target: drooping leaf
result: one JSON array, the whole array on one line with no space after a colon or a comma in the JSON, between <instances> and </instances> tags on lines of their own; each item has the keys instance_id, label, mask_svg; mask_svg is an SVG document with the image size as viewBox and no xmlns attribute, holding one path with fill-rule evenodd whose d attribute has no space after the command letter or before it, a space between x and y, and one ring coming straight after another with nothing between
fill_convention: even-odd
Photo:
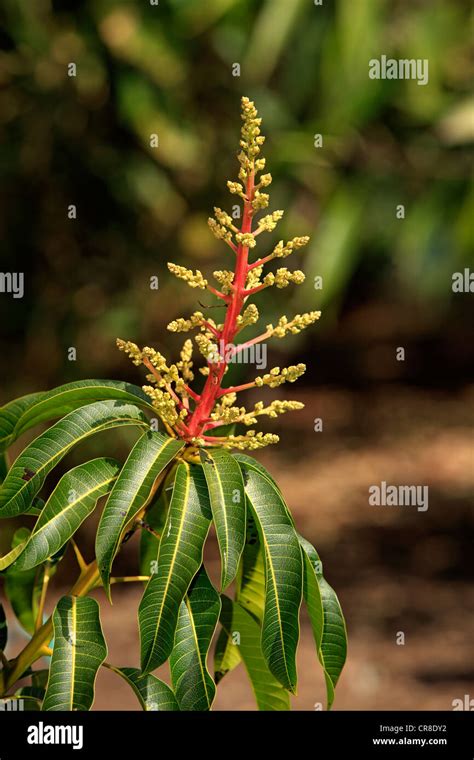
<instances>
[{"instance_id":1,"label":"drooping leaf","mask_svg":"<svg viewBox=\"0 0 474 760\"><path fill-rule=\"evenodd\" d=\"M13 464L0 490L0 517L10 517L29 511L32 499L41 488L47 475L68 452L72 447L82 442L90 436L101 431L124 425L137 425L143 428L149 428L147 419L138 407L124 402L110 401L103 401L90 404L73 411L39 436L22 452Z\"/></svg>"},{"instance_id":2,"label":"drooping leaf","mask_svg":"<svg viewBox=\"0 0 474 760\"><path fill-rule=\"evenodd\" d=\"M262 650L271 671L284 687L295 693L297 676L295 659L299 636L299 611L302 595L302 553L296 533L289 517L287 508L280 494L268 479L254 470L242 465L246 493L251 511L258 529L260 542L263 550L265 566L265 605L262 626Z\"/></svg>"},{"instance_id":3,"label":"drooping leaf","mask_svg":"<svg viewBox=\"0 0 474 760\"><path fill-rule=\"evenodd\" d=\"M347 636L345 623L342 611L336 594L324 578L320 559L314 547L302 536L298 536L303 551L304 561L304 597L308 610L319 660L323 668L326 683L327 699L327 709L331 708L334 698L334 691L346 659L347 649Z\"/></svg>"},{"instance_id":4,"label":"drooping leaf","mask_svg":"<svg viewBox=\"0 0 474 760\"><path fill-rule=\"evenodd\" d=\"M4 651L8 640L8 627L5 613L3 605L0 602L0 651Z\"/></svg>"},{"instance_id":5,"label":"drooping leaf","mask_svg":"<svg viewBox=\"0 0 474 760\"><path fill-rule=\"evenodd\" d=\"M252 457L249 456L240 452L233 453L235 459L239 462L239 464L253 470L269 480L276 490L281 494L281 490L273 477L264 466Z\"/></svg>"},{"instance_id":6,"label":"drooping leaf","mask_svg":"<svg viewBox=\"0 0 474 760\"><path fill-rule=\"evenodd\" d=\"M4 583L4 592L11 605L13 612L24 629L30 634L34 633L37 610L37 602L44 572L44 568L34 568L27 571L21 571L10 565L3 573ZM12 552L19 548L21 552L30 535L30 530L24 527L16 531L12 540Z\"/></svg>"},{"instance_id":7,"label":"drooping leaf","mask_svg":"<svg viewBox=\"0 0 474 760\"><path fill-rule=\"evenodd\" d=\"M170 658L171 677L174 691L181 710L188 711L210 711L215 695L216 687L207 667L207 658L211 642L219 617L221 606L220 598L209 579L204 566L202 566L194 578L180 607L173 649Z\"/></svg>"},{"instance_id":8,"label":"drooping leaf","mask_svg":"<svg viewBox=\"0 0 474 760\"><path fill-rule=\"evenodd\" d=\"M142 530L140 537L139 558L140 574L145 576L153 574L156 570L160 541L159 536L162 536L169 508L175 475L175 471L171 469L159 493L159 495L152 503L149 509L147 509L145 522L149 529Z\"/></svg>"},{"instance_id":9,"label":"drooping leaf","mask_svg":"<svg viewBox=\"0 0 474 760\"><path fill-rule=\"evenodd\" d=\"M131 403L152 410L150 400L140 388L132 384L111 380L97 380L93 379L77 381L62 385L47 392L33 393L11 402L0 408L0 452L9 447L22 433L41 422L47 421L61 417L80 407L95 401L106 400L114 400Z\"/></svg>"},{"instance_id":10,"label":"drooping leaf","mask_svg":"<svg viewBox=\"0 0 474 760\"><path fill-rule=\"evenodd\" d=\"M177 468L171 502L159 550L157 564L157 573L150 578L139 607L139 620L141 647L141 664L143 673L147 673L159 666L167 659L172 650L178 615L181 603L192 580L202 563L203 546L210 526L211 514L206 483L201 466L182 463Z\"/></svg>"},{"instance_id":11,"label":"drooping leaf","mask_svg":"<svg viewBox=\"0 0 474 760\"><path fill-rule=\"evenodd\" d=\"M261 631L260 627L250 614L243 609L238 603L231 601L227 596L222 596L222 609L220 619L221 624L235 647L239 652L248 674L255 696L259 710L273 710L285 711L290 709L289 693L273 675L269 670L261 648Z\"/></svg>"},{"instance_id":12,"label":"drooping leaf","mask_svg":"<svg viewBox=\"0 0 474 760\"><path fill-rule=\"evenodd\" d=\"M97 671L107 655L107 648L101 627L98 604L96 600L88 597L63 596L59 601L53 614L54 645L48 682L42 709L46 711L89 710L93 703L95 682Z\"/></svg>"},{"instance_id":13,"label":"drooping leaf","mask_svg":"<svg viewBox=\"0 0 474 760\"><path fill-rule=\"evenodd\" d=\"M87 517L94 509L99 498L109 492L118 475L121 466L117 461L107 458L97 458L72 469L62 477L49 498L30 536L15 563L15 568L24 570L34 567L56 554L72 536Z\"/></svg>"},{"instance_id":14,"label":"drooping leaf","mask_svg":"<svg viewBox=\"0 0 474 760\"><path fill-rule=\"evenodd\" d=\"M184 446L184 442L159 433L148 431L137 442L130 453L112 490L103 511L96 536L96 554L100 572L105 591L110 597L110 575L112 564L119 547L124 530L146 504L155 481Z\"/></svg>"},{"instance_id":15,"label":"drooping leaf","mask_svg":"<svg viewBox=\"0 0 474 760\"><path fill-rule=\"evenodd\" d=\"M236 580L235 599L260 625L263 619L265 599L265 568L263 552L258 536L258 531L253 518L249 510L247 520L246 541L242 555ZM216 644L214 658L215 677L217 683L237 666L241 660L239 648L235 646L225 630L221 629Z\"/></svg>"},{"instance_id":16,"label":"drooping leaf","mask_svg":"<svg viewBox=\"0 0 474 760\"><path fill-rule=\"evenodd\" d=\"M241 471L239 465L231 454L226 449L218 449L214 451L200 450L201 459L210 497L211 508L221 556L221 589L224 590L235 578L245 541L246 513L246 502Z\"/></svg>"},{"instance_id":17,"label":"drooping leaf","mask_svg":"<svg viewBox=\"0 0 474 760\"><path fill-rule=\"evenodd\" d=\"M150 673L144 677L140 670L135 668L120 668L109 666L108 667L119 675L131 686L137 697L143 710L148 711L179 711L179 706L174 694L168 685Z\"/></svg>"}]
</instances>

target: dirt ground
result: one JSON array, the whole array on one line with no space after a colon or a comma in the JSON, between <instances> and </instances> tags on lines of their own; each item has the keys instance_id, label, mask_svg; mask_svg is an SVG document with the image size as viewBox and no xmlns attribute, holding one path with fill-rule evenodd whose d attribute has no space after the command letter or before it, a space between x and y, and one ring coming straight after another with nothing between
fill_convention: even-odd
<instances>
[{"instance_id":1,"label":"dirt ground","mask_svg":"<svg viewBox=\"0 0 474 760\"><path fill-rule=\"evenodd\" d=\"M474 474L472 427L474 412L474 389L467 389L449 395L397 388L389 394L361 394L331 391L309 396L291 394L307 403L304 413L283 417L285 448L267 450L260 458L279 481L300 531L316 545L323 561L326 578L337 590L345 613L349 636L348 660L338 687L334 709L452 709L452 700L474 695L474 597L472 551ZM136 613L141 593L139 586L114 587L114 606L103 601L102 620L109 647L108 661L120 665L137 665L139 654ZM324 702L324 686L306 618L303 614L299 660L299 690L292 709L315 710ZM429 486L429 507L424 513L413 507L378 507L368 505L368 486L381 483ZM256 707L242 664L220 683L215 710L252 710ZM133 694L113 673L102 669L98 677L94 709L139 709ZM206 549L208 569L215 578L220 573L214 536ZM119 573L132 571L133 546L127 546L127 555L120 559ZM324 419L324 433L313 433L313 420L318 416ZM13 646L20 646L20 631L15 632ZM156 674L168 679L166 665Z\"/></svg>"}]
</instances>

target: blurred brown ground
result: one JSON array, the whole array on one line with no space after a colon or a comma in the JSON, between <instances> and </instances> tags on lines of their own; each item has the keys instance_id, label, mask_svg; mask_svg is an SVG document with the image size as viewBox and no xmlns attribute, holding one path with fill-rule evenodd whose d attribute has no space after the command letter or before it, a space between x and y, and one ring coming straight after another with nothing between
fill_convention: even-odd
<instances>
[{"instance_id":1,"label":"blurred brown ground","mask_svg":"<svg viewBox=\"0 0 474 760\"><path fill-rule=\"evenodd\" d=\"M301 532L315 544L323 560L326 577L338 592L346 617L349 636L349 658L337 689L335 709L452 709L452 700L474 692L474 667L472 663L472 642L474 638L474 599L472 555L472 497L474 482L472 431L474 389L448 394L399 388L371 394L331 391L291 393L307 402L305 411L282 418L282 443L259 457L280 483ZM108 661L120 665L136 665L140 659L136 615L142 589L135 586L114 586L114 605L110 607L99 590L94 595L102 601L101 614L109 649ZM324 687L306 616L303 612L299 662L299 690L292 709L314 710L318 703L324 703ZM382 481L395 484L425 484L429 486L429 509L418 513L414 507L374 507L368 505L368 486ZM251 710L256 708L242 665L221 682L215 704L217 710ZM98 676L95 709L139 709L132 691L113 674L102 669ZM135 573L136 539L131 540L116 562L116 574ZM210 537L206 551L208 568L217 583L220 568L214 536ZM80 540L90 558L93 545L93 523L82 527ZM312 421L317 415L324 418L324 433L312 433ZM397 632L405 633L405 646L396 645ZM51 603L62 590L54 580ZM156 673L167 679L166 665ZM18 632L13 646L20 644Z\"/></svg>"}]
</instances>

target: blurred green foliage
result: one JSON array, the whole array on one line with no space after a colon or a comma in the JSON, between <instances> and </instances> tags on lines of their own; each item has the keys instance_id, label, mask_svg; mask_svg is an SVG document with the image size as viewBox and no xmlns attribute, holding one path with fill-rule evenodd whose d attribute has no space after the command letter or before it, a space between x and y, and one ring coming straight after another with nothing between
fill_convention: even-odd
<instances>
[{"instance_id":1,"label":"blurred green foliage","mask_svg":"<svg viewBox=\"0 0 474 760\"><path fill-rule=\"evenodd\" d=\"M2 361L6 392L42 388L78 376L122 376L130 371L113 345L116 336L152 344L169 354L176 343L163 327L170 319L197 307L196 292L176 284L165 268L168 259L207 271L225 267L228 250L212 238L205 223L214 204L228 209L235 198L228 195L224 181L236 177L240 95L254 99L264 120L267 165L274 176L270 209L285 208L286 216L273 238L312 234L311 244L290 262L305 269L308 282L296 291L261 296L266 321L286 313L322 307L318 341L345 329L344 315L373 302L417 310L417 320L435 330L464 314L463 298L456 303L451 290L451 273L472 264L469 251L474 207L469 168L474 128L469 26L470 3L459 0L337 0L317 6L310 0L160 0L159 4L109 0L3 0L0 42L0 146L2 271L25 271L26 291L22 301L1 295ZM429 59L429 85L420 87L415 81L370 80L368 60L382 56ZM78 364L66 361L68 346L77 347ZM67 219L68 204L77 205L77 220ZM396 219L396 205L405 204L406 219ZM149 277L159 275L159 291L150 290ZM323 276L323 290L313 289L316 275ZM150 148L150 134L159 136L159 148ZM300 340L315 340L310 334L287 345L291 352ZM69 63L76 63L77 77L68 77ZM240 63L241 77L232 76L232 64ZM323 147L314 147L314 135L323 135Z\"/></svg>"}]
</instances>

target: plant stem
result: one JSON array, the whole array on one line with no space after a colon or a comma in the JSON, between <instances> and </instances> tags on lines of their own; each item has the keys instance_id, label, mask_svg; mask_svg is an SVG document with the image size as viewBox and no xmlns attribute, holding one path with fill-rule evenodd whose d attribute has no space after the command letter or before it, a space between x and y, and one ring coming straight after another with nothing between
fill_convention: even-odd
<instances>
[{"instance_id":1,"label":"plant stem","mask_svg":"<svg viewBox=\"0 0 474 760\"><path fill-rule=\"evenodd\" d=\"M45 603L50 576L51 569L49 564L47 563L44 568L44 572L43 577L40 597L38 605L38 609L37 616L35 623L35 632L41 627L43 620L44 605Z\"/></svg>"}]
</instances>

